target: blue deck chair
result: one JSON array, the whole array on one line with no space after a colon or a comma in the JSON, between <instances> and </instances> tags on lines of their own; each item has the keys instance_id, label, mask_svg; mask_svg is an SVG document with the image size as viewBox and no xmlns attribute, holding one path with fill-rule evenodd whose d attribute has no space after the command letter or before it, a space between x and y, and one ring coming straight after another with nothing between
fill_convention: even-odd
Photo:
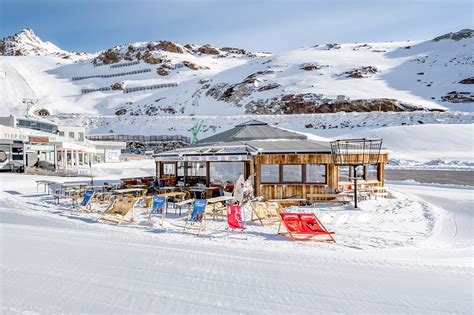
<instances>
[{"instance_id":1,"label":"blue deck chair","mask_svg":"<svg viewBox=\"0 0 474 315\"><path fill-rule=\"evenodd\" d=\"M196 199L195 201L194 199L193 209L190 216L186 221L184 228L183 233L188 229L193 229L198 231L197 236L203 230L207 229L206 228L205 210L207 205L207 200L203 199Z\"/></svg>"},{"instance_id":2,"label":"blue deck chair","mask_svg":"<svg viewBox=\"0 0 474 315\"><path fill-rule=\"evenodd\" d=\"M81 212L90 212L91 210L91 202L93 197L96 191L90 190L84 194L83 199L78 206Z\"/></svg>"}]
</instances>

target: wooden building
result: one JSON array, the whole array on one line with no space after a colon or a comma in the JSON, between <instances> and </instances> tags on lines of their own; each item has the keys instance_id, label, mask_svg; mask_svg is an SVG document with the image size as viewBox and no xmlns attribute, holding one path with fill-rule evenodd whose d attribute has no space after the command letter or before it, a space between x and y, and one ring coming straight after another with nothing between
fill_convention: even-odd
<instances>
[{"instance_id":1,"label":"wooden building","mask_svg":"<svg viewBox=\"0 0 474 315\"><path fill-rule=\"evenodd\" d=\"M256 196L261 196L266 199L307 198L307 194L335 193L353 184L351 178L356 175L360 178L359 182L369 186L384 186L384 165L388 159L387 153L381 151L377 163L362 166L358 164L360 157L356 154L346 157L347 165L336 165L333 160L330 143L326 141L320 141L309 139L306 135L269 125L263 122L253 120L238 125L231 129L199 141L196 145L155 155L157 177L172 185L179 183L189 185L200 183L207 186L224 185L232 185L242 173L246 179L253 178Z\"/></svg>"}]
</instances>

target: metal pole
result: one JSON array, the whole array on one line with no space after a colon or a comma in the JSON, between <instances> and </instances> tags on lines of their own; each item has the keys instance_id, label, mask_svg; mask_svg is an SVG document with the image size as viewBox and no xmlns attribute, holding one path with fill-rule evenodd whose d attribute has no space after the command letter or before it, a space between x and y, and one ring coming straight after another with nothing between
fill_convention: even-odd
<instances>
[{"instance_id":1,"label":"metal pole","mask_svg":"<svg viewBox=\"0 0 474 315\"><path fill-rule=\"evenodd\" d=\"M355 177L354 180L354 208L358 208L357 192L357 177Z\"/></svg>"}]
</instances>

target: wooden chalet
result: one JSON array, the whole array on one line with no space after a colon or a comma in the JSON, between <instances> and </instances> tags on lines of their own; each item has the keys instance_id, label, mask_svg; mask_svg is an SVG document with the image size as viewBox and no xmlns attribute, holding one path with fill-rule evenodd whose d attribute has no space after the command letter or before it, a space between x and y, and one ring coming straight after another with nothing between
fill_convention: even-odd
<instances>
[{"instance_id":1,"label":"wooden chalet","mask_svg":"<svg viewBox=\"0 0 474 315\"><path fill-rule=\"evenodd\" d=\"M338 192L352 185L352 178L356 175L360 178L359 182L369 186L384 186L384 165L388 159L387 153L381 151L377 163L356 166L360 158L356 153L345 157L346 165L335 165L329 142L308 139L306 135L277 127L260 121L253 120L238 125L231 129L201 140L191 146L155 155L157 178L166 181L166 185L195 185L199 183L207 186L224 185L232 185L242 173L245 179L252 178L254 183L255 195L268 199L308 198L308 194L328 194Z\"/></svg>"}]
</instances>

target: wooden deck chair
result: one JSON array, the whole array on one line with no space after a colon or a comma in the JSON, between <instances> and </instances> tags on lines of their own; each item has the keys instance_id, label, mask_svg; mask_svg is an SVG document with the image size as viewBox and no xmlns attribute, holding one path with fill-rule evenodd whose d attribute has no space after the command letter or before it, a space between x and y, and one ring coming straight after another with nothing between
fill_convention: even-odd
<instances>
[{"instance_id":1,"label":"wooden deck chair","mask_svg":"<svg viewBox=\"0 0 474 315\"><path fill-rule=\"evenodd\" d=\"M189 229L198 230L197 235L199 235L201 231L206 229L206 224L205 211L207 204L207 200L203 199L195 199L193 206L193 209L191 213L189 218L186 221L183 232L184 234L188 228Z\"/></svg>"},{"instance_id":2,"label":"wooden deck chair","mask_svg":"<svg viewBox=\"0 0 474 315\"><path fill-rule=\"evenodd\" d=\"M259 220L262 226L271 224L275 224L281 221L279 215L282 209L278 202L254 202L250 204L252 208L252 213L251 222Z\"/></svg>"},{"instance_id":3,"label":"wooden deck chair","mask_svg":"<svg viewBox=\"0 0 474 315\"><path fill-rule=\"evenodd\" d=\"M139 198L131 197L124 197L120 198L116 198L113 202L102 214L96 221L102 222L103 221L113 223L119 225L124 221L129 223L134 222L134 208Z\"/></svg>"},{"instance_id":4,"label":"wooden deck chair","mask_svg":"<svg viewBox=\"0 0 474 315\"><path fill-rule=\"evenodd\" d=\"M161 216L161 221L160 225L163 226L165 221L167 205L167 197L163 196L153 196L152 200L151 209L151 210L148 217L148 221L151 222L152 220L152 215L154 214L158 214L156 215Z\"/></svg>"},{"instance_id":5,"label":"wooden deck chair","mask_svg":"<svg viewBox=\"0 0 474 315\"><path fill-rule=\"evenodd\" d=\"M288 235L294 240L312 240L324 242L336 242L332 235L336 232L329 232L316 216L312 213L287 213L281 212L280 217L281 221L278 230L278 234L284 236ZM286 228L287 232L282 232L281 229L282 225ZM322 237L324 239L316 239Z\"/></svg>"},{"instance_id":6,"label":"wooden deck chair","mask_svg":"<svg viewBox=\"0 0 474 315\"><path fill-rule=\"evenodd\" d=\"M88 190L84 195L82 200L77 207L78 211L79 209L81 213L84 212L91 212L92 210L92 201L94 197L95 193L96 192L92 190Z\"/></svg>"}]
</instances>

